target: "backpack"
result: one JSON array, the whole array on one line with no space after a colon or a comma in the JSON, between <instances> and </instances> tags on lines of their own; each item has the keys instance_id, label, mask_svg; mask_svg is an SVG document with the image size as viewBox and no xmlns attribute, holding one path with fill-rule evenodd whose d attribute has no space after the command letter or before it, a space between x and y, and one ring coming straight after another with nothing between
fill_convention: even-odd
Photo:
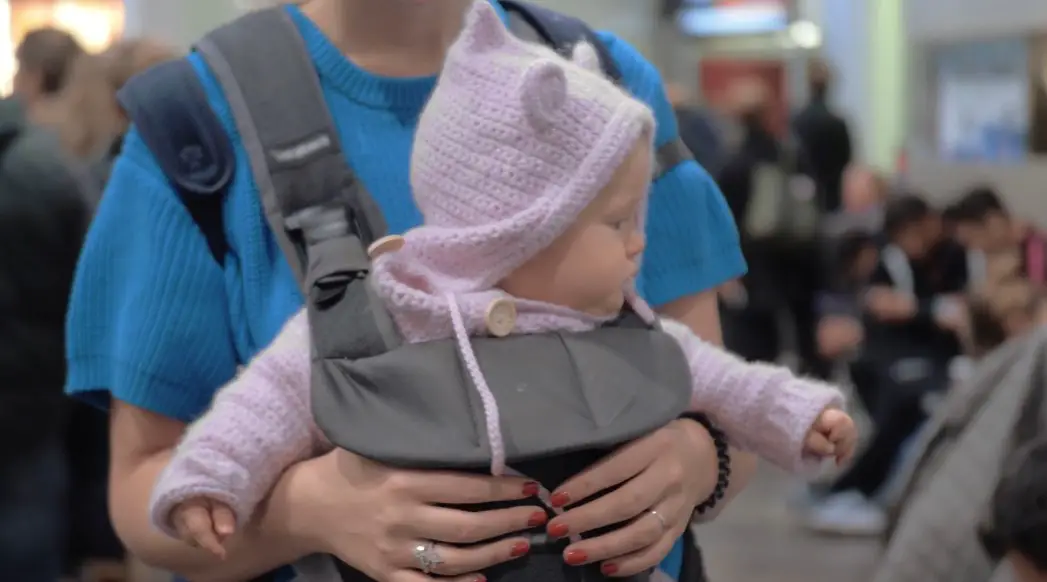
<instances>
[{"instance_id":1,"label":"backpack","mask_svg":"<svg viewBox=\"0 0 1047 582\"><path fill-rule=\"evenodd\" d=\"M405 374L413 379L425 371L400 357L393 366L381 359L417 346L402 347L396 327L365 281L369 268L368 247L387 232L381 212L347 164L304 44L288 14L282 8L254 12L208 34L194 48L207 62L229 100L273 234L286 257L306 299L315 353L322 355L323 367L334 359L379 361L369 372ZM136 76L120 92L117 97L206 240L213 259L221 265L229 249L222 221L223 200L234 173L233 151L227 135L209 105L199 79L191 65L184 59L159 65ZM621 75L605 47L588 27L574 18L527 4L505 0L501 4L511 16L511 29L521 37L543 42L566 56L578 40L593 43L607 77L620 82ZM364 580L363 576L347 567L322 558L297 564L301 579ZM351 423L324 418L346 409L345 394L317 389L314 383L313 408L317 423L324 428L337 424L352 430ZM692 156L681 141L675 140L657 150L656 179ZM700 556L689 531L685 536L683 581L703 580ZM655 383L659 375L683 372L661 359L649 357L641 368L649 373L648 383ZM616 348L614 340L576 338L575 348L598 353ZM317 368L325 384L344 382L337 370ZM457 362L452 351L436 359L429 351L428 362ZM398 443L374 438L370 444L390 447ZM372 451L377 458L395 458L391 451ZM529 342L538 338L523 336L502 340ZM622 405L622 400L608 397L608 406ZM346 333L345 321L353 321L352 333ZM420 444L439 445L436 438Z\"/></svg>"},{"instance_id":2,"label":"backpack","mask_svg":"<svg viewBox=\"0 0 1047 582\"><path fill-rule=\"evenodd\" d=\"M752 241L784 244L788 245L808 244L814 241L818 235L820 214L816 184L811 178L798 171L794 153L785 152L779 162L758 161L753 167L749 202L744 218L744 229Z\"/></svg>"}]
</instances>

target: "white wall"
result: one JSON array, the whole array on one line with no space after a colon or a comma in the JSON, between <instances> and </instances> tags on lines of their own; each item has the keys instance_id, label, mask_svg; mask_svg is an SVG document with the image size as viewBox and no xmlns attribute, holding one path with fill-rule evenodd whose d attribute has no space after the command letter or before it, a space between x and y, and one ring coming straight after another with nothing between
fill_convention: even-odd
<instances>
[{"instance_id":1,"label":"white wall","mask_svg":"<svg viewBox=\"0 0 1047 582\"><path fill-rule=\"evenodd\" d=\"M124 0L125 8L125 37L148 36L180 47L187 48L204 33L239 13L233 0Z\"/></svg>"},{"instance_id":2,"label":"white wall","mask_svg":"<svg viewBox=\"0 0 1047 582\"><path fill-rule=\"evenodd\" d=\"M905 0L906 29L911 39L918 42L998 36L1016 36L1031 33L1040 33L1047 29L1047 1L1043 0Z\"/></svg>"}]
</instances>

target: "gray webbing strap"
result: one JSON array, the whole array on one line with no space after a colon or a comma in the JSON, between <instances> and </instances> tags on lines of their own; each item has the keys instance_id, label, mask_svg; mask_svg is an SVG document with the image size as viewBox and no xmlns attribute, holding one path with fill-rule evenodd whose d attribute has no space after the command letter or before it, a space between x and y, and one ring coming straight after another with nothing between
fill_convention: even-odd
<instances>
[{"instance_id":1,"label":"gray webbing strap","mask_svg":"<svg viewBox=\"0 0 1047 582\"><path fill-rule=\"evenodd\" d=\"M385 234L385 225L379 209L350 169L342 153L336 128L325 102L314 67L296 27L284 9L277 8L252 13L215 30L199 42L196 49L208 63L219 82L230 105L272 230L300 284L304 286L304 256L289 233L297 231L300 236L323 238L324 234L315 229L352 228L364 245Z\"/></svg>"},{"instance_id":2,"label":"gray webbing strap","mask_svg":"<svg viewBox=\"0 0 1047 582\"><path fill-rule=\"evenodd\" d=\"M679 137L663 145L656 150L655 155L655 159L654 180L656 181L681 163L694 159L693 155Z\"/></svg>"}]
</instances>

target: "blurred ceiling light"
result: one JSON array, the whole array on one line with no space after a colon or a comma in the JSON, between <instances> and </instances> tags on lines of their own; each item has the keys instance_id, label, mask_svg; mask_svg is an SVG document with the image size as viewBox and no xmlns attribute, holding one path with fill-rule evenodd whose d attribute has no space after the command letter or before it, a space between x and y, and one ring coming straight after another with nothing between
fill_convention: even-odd
<instances>
[{"instance_id":1,"label":"blurred ceiling light","mask_svg":"<svg viewBox=\"0 0 1047 582\"><path fill-rule=\"evenodd\" d=\"M788 37L796 47L803 49L811 49L818 48L822 42L822 36L820 28L813 22L805 20L794 21L789 27L788 32Z\"/></svg>"}]
</instances>

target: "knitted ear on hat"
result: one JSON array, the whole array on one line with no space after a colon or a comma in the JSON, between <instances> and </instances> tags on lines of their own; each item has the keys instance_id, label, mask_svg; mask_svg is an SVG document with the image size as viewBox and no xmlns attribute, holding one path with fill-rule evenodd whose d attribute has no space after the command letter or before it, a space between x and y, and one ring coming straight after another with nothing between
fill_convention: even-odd
<instances>
[{"instance_id":1,"label":"knitted ear on hat","mask_svg":"<svg viewBox=\"0 0 1047 582\"><path fill-rule=\"evenodd\" d=\"M474 51L480 52L501 47L506 41L509 33L496 11L487 0L475 0L466 17L460 40L465 46Z\"/></svg>"},{"instance_id":2,"label":"knitted ear on hat","mask_svg":"<svg viewBox=\"0 0 1047 582\"><path fill-rule=\"evenodd\" d=\"M520 87L520 99L528 120L536 130L543 131L555 125L557 114L567 101L567 80L563 68L557 63L552 60L542 60L531 65L525 72Z\"/></svg>"},{"instance_id":3,"label":"knitted ear on hat","mask_svg":"<svg viewBox=\"0 0 1047 582\"><path fill-rule=\"evenodd\" d=\"M576 64L592 72L601 73L602 69L597 51L590 43L582 41L576 44L572 50L571 61Z\"/></svg>"}]
</instances>

